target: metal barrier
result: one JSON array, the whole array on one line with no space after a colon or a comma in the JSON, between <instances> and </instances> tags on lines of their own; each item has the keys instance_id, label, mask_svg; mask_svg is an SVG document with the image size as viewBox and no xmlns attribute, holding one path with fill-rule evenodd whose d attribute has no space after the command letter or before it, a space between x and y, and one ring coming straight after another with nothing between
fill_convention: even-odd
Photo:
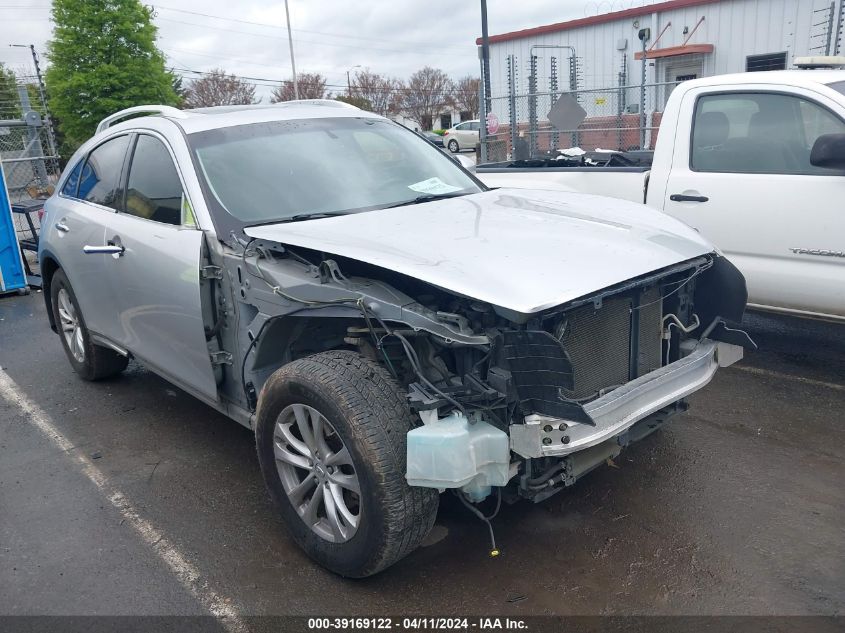
<instances>
[{"instance_id":1,"label":"metal barrier","mask_svg":"<svg viewBox=\"0 0 845 633\"><path fill-rule=\"evenodd\" d=\"M628 151L654 148L666 102L677 83L658 83L644 85L622 85L612 88L587 89L500 96L491 98L491 110L500 124L496 133L486 135L487 162L522 159L549 155L558 151L576 147L591 151L597 149ZM567 108L573 113L582 110L583 118L577 125L562 129L557 128L549 121L549 113L561 98L567 98Z\"/></svg>"},{"instance_id":2,"label":"metal barrier","mask_svg":"<svg viewBox=\"0 0 845 633\"><path fill-rule=\"evenodd\" d=\"M22 244L37 244L40 227L38 213L27 209L37 209L36 201L49 197L52 193L61 171L57 149L48 113L36 84L19 84L17 108L9 108L6 103L5 112L18 114L20 118L0 119L0 156L3 166L8 194L12 207L15 233ZM27 264L35 264L34 252L26 252Z\"/></svg>"}]
</instances>

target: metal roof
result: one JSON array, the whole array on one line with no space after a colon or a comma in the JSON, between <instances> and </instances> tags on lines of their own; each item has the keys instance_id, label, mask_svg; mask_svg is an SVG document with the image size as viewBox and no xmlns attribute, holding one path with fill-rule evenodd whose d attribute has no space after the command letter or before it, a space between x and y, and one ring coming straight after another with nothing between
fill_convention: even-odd
<instances>
[{"instance_id":1,"label":"metal roof","mask_svg":"<svg viewBox=\"0 0 845 633\"><path fill-rule=\"evenodd\" d=\"M679 9L718 2L721 0L669 0L662 2L573 20L490 36L489 44L520 39L533 36L552 33L646 15L675 9ZM476 44L480 45L483 41L477 37Z\"/></svg>"},{"instance_id":2,"label":"metal roof","mask_svg":"<svg viewBox=\"0 0 845 633\"><path fill-rule=\"evenodd\" d=\"M814 89L821 85L827 85L845 81L845 70L780 70L782 71L748 72L712 76L689 80L681 85L686 88L693 88L701 86L744 84L770 84L791 86Z\"/></svg>"}]
</instances>

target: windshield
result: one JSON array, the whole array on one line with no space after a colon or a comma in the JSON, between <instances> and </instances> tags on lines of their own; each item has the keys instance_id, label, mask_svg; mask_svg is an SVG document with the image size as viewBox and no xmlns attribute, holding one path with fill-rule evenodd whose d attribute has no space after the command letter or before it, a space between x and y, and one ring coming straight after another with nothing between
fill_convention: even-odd
<instances>
[{"instance_id":1,"label":"windshield","mask_svg":"<svg viewBox=\"0 0 845 633\"><path fill-rule=\"evenodd\" d=\"M351 213L448 196L480 192L482 188L447 156L417 135L388 120L352 117L277 121L222 128L193 134L188 136L210 196L227 213L245 225L307 218L311 215Z\"/></svg>"}]
</instances>

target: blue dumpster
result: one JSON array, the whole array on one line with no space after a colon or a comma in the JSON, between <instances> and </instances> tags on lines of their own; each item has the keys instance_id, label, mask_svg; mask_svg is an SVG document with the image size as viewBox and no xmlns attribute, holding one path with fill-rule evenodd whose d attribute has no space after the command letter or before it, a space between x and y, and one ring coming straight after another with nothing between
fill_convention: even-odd
<instances>
[{"instance_id":1,"label":"blue dumpster","mask_svg":"<svg viewBox=\"0 0 845 633\"><path fill-rule=\"evenodd\" d=\"M0 294L26 288L27 284L18 241L12 217L12 211L2 165L0 162Z\"/></svg>"}]
</instances>

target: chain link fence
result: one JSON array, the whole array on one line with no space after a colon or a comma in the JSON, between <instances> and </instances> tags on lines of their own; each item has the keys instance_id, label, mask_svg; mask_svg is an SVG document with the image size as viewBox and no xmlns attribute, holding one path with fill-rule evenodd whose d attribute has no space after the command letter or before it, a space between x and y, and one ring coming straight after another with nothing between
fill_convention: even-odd
<instances>
[{"instance_id":1,"label":"chain link fence","mask_svg":"<svg viewBox=\"0 0 845 633\"><path fill-rule=\"evenodd\" d=\"M616 87L498 96L491 99L491 110L500 124L495 134L487 134L486 145L488 162L546 157L558 155L559 151L577 147L587 151L599 149L625 151L654 149L666 101L678 82L640 85L621 85ZM576 122L558 129L548 118L554 106L566 113L565 118Z\"/></svg>"},{"instance_id":2,"label":"chain link fence","mask_svg":"<svg viewBox=\"0 0 845 633\"><path fill-rule=\"evenodd\" d=\"M12 218L19 241L23 244L35 245L40 226L37 210L38 203L51 195L61 172L55 138L42 92L36 83L30 83L26 77L19 77L16 100L10 95L5 96L0 108L0 151L8 194L14 210L34 209L31 213L13 212ZM28 264L35 265L35 252L27 249L24 253Z\"/></svg>"}]
</instances>

